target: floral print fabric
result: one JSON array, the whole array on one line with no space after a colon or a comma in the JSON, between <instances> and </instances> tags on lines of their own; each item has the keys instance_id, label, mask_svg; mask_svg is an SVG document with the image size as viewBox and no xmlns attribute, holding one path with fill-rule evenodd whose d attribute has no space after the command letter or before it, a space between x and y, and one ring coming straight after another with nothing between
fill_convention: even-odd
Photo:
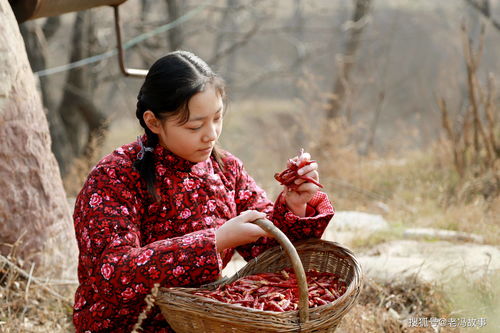
<instances>
[{"instance_id":1,"label":"floral print fabric","mask_svg":"<svg viewBox=\"0 0 500 333\"><path fill-rule=\"evenodd\" d=\"M159 145L154 150L157 192L160 200L154 200L148 193L145 184L133 166L141 146L136 142L121 147L102 159L92 170L76 201L74 213L75 232L80 252L78 269L79 285L75 295L73 320L77 332L130 332L145 304L145 298L156 282L162 286L197 286L217 280L223 268L232 257L234 249L227 250L219 255L215 247L215 230L228 220L249 209L263 211L274 224L287 234L292 241L314 237L320 238L334 211L325 193L318 192L308 204L306 217L300 218L288 210L281 194L274 205L267 199L265 193L245 171L240 160L228 153L223 158L224 170L211 158L204 162L194 163L180 158ZM141 326L145 332L173 332L155 306ZM247 261L277 243L273 239L261 238L257 242L236 248Z\"/></svg>"}]
</instances>

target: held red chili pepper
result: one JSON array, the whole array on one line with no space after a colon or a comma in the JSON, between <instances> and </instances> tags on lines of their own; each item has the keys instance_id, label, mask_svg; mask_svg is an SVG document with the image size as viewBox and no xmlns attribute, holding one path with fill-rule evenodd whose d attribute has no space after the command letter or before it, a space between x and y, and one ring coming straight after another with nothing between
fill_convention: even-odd
<instances>
[{"instance_id":1,"label":"held red chili pepper","mask_svg":"<svg viewBox=\"0 0 500 333\"><path fill-rule=\"evenodd\" d=\"M312 178L307 176L298 174L298 170L307 165L311 164L315 162L314 160L309 161L305 161L301 160L300 162L289 159L289 167L280 173L275 173L274 177L280 184L284 185L291 189L296 189L299 185L295 184L295 180L300 179L304 179L305 181L313 183L321 188L324 186ZM299 156L303 154L303 149L300 150Z\"/></svg>"},{"instance_id":2,"label":"held red chili pepper","mask_svg":"<svg viewBox=\"0 0 500 333\"><path fill-rule=\"evenodd\" d=\"M230 284L222 286L212 291L206 290L197 290L194 294L223 302L256 309L260 310L280 312L289 311L293 311L298 309L298 290L296 278L291 268L287 268L278 273L262 273L244 277ZM334 301L346 291L346 284L333 273L319 272L315 270L311 270L306 273L308 286L309 302L309 307L314 307L328 304Z\"/></svg>"}]
</instances>

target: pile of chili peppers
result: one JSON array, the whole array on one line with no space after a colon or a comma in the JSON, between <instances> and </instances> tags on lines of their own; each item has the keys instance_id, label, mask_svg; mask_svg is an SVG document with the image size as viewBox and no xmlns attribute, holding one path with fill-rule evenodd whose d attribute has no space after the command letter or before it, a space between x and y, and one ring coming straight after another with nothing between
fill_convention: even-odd
<instances>
[{"instance_id":1,"label":"pile of chili peppers","mask_svg":"<svg viewBox=\"0 0 500 333\"><path fill-rule=\"evenodd\" d=\"M194 294L223 302L266 311L284 312L289 311L298 310L298 287L296 277L291 268L287 268L278 273L263 273L246 276L235 281L233 283L221 286L214 290L197 290ZM315 270L308 270L306 274L308 287L309 303L310 308L328 304L334 301L346 291L346 284L342 281L333 273L319 272Z\"/></svg>"},{"instance_id":2,"label":"pile of chili peppers","mask_svg":"<svg viewBox=\"0 0 500 333\"><path fill-rule=\"evenodd\" d=\"M307 176L298 174L298 170L307 165L317 162L313 160L307 161L303 160L299 160L295 161L289 158L288 162L288 166L285 170L280 173L275 173L274 178L282 185L284 185L293 190L297 188L300 185L295 184L295 180L300 179L313 183L321 188L324 186L312 178ZM302 148L299 154L299 158L303 154L304 150Z\"/></svg>"}]
</instances>

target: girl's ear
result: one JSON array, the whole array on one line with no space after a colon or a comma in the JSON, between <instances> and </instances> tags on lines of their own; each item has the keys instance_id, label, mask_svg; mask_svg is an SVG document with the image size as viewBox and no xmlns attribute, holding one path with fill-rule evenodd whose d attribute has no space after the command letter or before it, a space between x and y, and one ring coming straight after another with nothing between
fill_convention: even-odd
<instances>
[{"instance_id":1,"label":"girl's ear","mask_svg":"<svg viewBox=\"0 0 500 333\"><path fill-rule=\"evenodd\" d=\"M159 134L161 130L161 123L156 117L152 111L148 110L143 114L143 118L146 124L151 131L155 134Z\"/></svg>"}]
</instances>

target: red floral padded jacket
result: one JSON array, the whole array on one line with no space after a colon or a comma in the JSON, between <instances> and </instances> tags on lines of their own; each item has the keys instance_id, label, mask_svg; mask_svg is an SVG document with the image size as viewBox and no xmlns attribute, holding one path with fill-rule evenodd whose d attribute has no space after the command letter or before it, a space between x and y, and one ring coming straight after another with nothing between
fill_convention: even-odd
<instances>
[{"instance_id":1,"label":"red floral padded jacket","mask_svg":"<svg viewBox=\"0 0 500 333\"><path fill-rule=\"evenodd\" d=\"M318 192L308 205L307 217L300 218L288 210L281 194L274 205L267 199L265 193L246 172L240 160L228 153L223 159L226 170L221 170L213 157L204 162L195 163L182 159L159 145L154 150L157 187L161 200L156 201L148 194L145 183L132 166L140 149L139 142L134 142L123 146L104 158L94 167L76 201L74 215L75 230L80 253L78 269L79 285L75 295L73 320L77 332L130 332L146 304L144 299L156 282L163 286L197 286L217 280L223 268L232 257L234 249L227 250L219 255L215 248L215 230L228 220L249 209L266 212L270 220L285 233L292 241L314 237L319 238L335 212L325 193ZM172 332L157 307L153 308L141 326L144 332ZM273 239L261 238L256 242L235 249L248 261L276 243Z\"/></svg>"}]
</instances>

